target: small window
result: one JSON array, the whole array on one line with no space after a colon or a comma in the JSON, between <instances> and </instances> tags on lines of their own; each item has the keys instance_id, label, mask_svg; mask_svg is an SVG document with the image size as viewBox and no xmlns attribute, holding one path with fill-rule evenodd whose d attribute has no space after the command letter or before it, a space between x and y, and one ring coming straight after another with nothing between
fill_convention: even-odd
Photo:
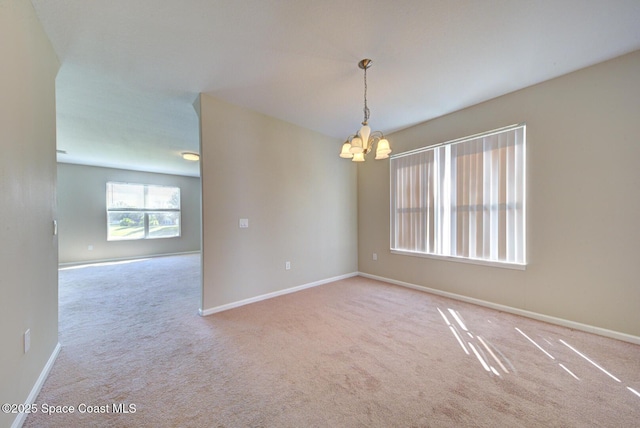
<instances>
[{"instance_id":1,"label":"small window","mask_svg":"<svg viewBox=\"0 0 640 428\"><path fill-rule=\"evenodd\" d=\"M391 178L391 252L523 268L526 263L525 196L525 124L508 127L392 156L390 162Z\"/></svg>"},{"instance_id":2,"label":"small window","mask_svg":"<svg viewBox=\"0 0 640 428\"><path fill-rule=\"evenodd\" d=\"M106 187L107 207L107 240L130 240L177 237L181 235L181 221L180 188L176 187L140 184L108 182Z\"/></svg>"}]
</instances>

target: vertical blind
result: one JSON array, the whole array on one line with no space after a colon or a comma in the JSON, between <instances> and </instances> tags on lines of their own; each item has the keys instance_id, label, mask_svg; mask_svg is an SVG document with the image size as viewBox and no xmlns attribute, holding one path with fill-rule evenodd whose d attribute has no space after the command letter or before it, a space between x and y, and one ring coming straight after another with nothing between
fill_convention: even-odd
<instances>
[{"instance_id":1,"label":"vertical blind","mask_svg":"<svg viewBox=\"0 0 640 428\"><path fill-rule=\"evenodd\" d=\"M394 156L390 160L391 180L391 250L413 253L518 264L526 264L525 201L525 125L516 125Z\"/></svg>"}]
</instances>

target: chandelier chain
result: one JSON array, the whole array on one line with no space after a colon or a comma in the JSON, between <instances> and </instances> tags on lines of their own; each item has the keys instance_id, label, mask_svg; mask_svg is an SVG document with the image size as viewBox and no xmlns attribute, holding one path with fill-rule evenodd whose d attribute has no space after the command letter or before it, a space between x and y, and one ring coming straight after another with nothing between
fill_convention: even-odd
<instances>
[{"instance_id":1,"label":"chandelier chain","mask_svg":"<svg viewBox=\"0 0 640 428\"><path fill-rule=\"evenodd\" d=\"M369 109L367 105L367 68L369 68L365 66L364 69L364 110L363 108L364 114L364 120L361 125L367 125L369 119L370 113Z\"/></svg>"}]
</instances>

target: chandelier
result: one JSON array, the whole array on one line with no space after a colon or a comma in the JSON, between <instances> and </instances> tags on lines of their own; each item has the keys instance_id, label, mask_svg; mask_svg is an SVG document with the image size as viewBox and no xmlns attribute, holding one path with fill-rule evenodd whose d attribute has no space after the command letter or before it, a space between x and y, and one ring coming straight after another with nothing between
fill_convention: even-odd
<instances>
[{"instance_id":1,"label":"chandelier","mask_svg":"<svg viewBox=\"0 0 640 428\"><path fill-rule=\"evenodd\" d=\"M377 142L376 156L376 160L388 158L391 151L389 143L381 131L375 131L371 132L371 128L368 125L370 111L367 105L367 70L371 65L372 61L369 59L363 59L357 65L364 70L364 118L361 128L356 134L349 136L343 145L341 150L340 157L345 158L349 158L356 162L365 162L365 155L369 153Z\"/></svg>"}]
</instances>

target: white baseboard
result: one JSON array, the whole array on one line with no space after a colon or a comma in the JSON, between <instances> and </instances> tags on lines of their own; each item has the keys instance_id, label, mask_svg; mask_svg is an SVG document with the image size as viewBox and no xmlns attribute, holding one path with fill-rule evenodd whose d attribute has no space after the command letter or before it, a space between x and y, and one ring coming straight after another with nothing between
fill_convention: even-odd
<instances>
[{"instance_id":1,"label":"white baseboard","mask_svg":"<svg viewBox=\"0 0 640 428\"><path fill-rule=\"evenodd\" d=\"M206 316L227 310L264 300L299 291L321 285L352 277L359 276L357 272L347 274L338 276L317 281L290 288L269 293L246 299L207 309L206 310L200 309L199 312L201 316Z\"/></svg>"},{"instance_id":2,"label":"white baseboard","mask_svg":"<svg viewBox=\"0 0 640 428\"><path fill-rule=\"evenodd\" d=\"M572 321L521 309L511 307L461 295L404 282L361 272L357 275L364 277L405 287L470 303L509 313L550 323L615 339L635 344L640 344L640 337Z\"/></svg>"},{"instance_id":3,"label":"white baseboard","mask_svg":"<svg viewBox=\"0 0 640 428\"><path fill-rule=\"evenodd\" d=\"M39 393L51 370L60 351L61 347L60 343L57 344L49 358L26 400L24 404L34 404ZM10 428L21 428L26 419L27 414L25 413L19 413Z\"/></svg>"},{"instance_id":4,"label":"white baseboard","mask_svg":"<svg viewBox=\"0 0 640 428\"><path fill-rule=\"evenodd\" d=\"M93 264L120 262L132 260L148 259L152 258L165 257L185 255L194 254L199 254L202 252L199 250L193 251L161 254L143 255L127 257L119 258L98 259L81 261L59 263L58 266L60 268L70 267Z\"/></svg>"}]
</instances>

